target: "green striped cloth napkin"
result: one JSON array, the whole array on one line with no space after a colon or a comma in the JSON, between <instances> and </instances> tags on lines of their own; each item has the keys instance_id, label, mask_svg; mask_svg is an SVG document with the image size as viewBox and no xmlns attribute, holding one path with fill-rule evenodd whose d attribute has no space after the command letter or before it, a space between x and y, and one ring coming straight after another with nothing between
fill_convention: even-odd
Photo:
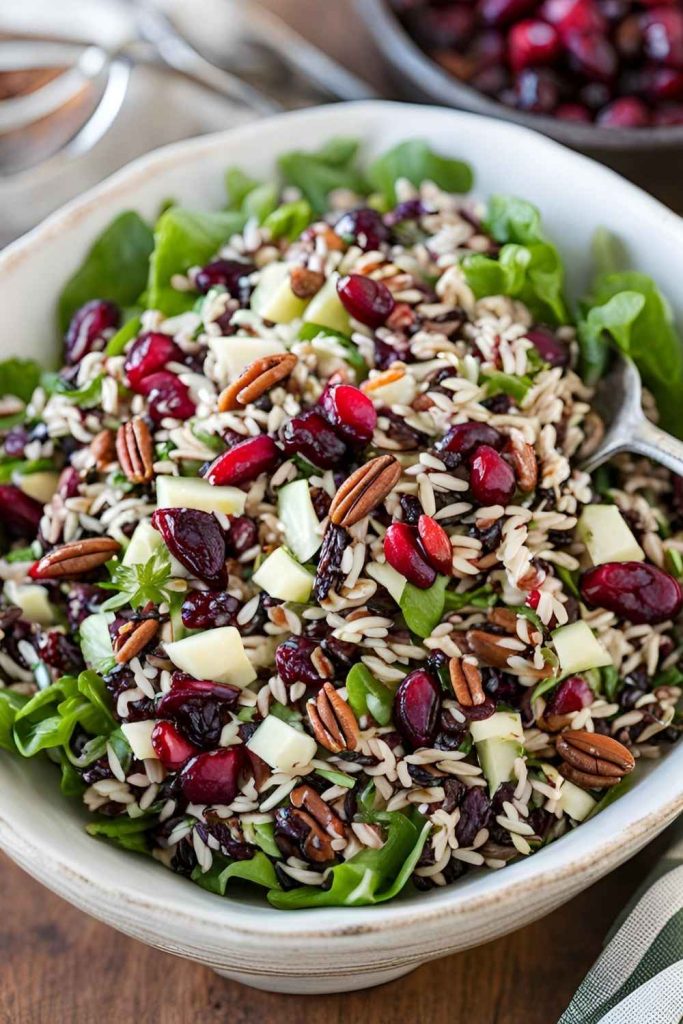
<instances>
[{"instance_id":1,"label":"green striped cloth napkin","mask_svg":"<svg viewBox=\"0 0 683 1024\"><path fill-rule=\"evenodd\" d=\"M672 843L662 859L616 922L607 938L604 950L582 983L558 1024L680 1024L683 1020L683 817L673 829Z\"/></svg>"}]
</instances>

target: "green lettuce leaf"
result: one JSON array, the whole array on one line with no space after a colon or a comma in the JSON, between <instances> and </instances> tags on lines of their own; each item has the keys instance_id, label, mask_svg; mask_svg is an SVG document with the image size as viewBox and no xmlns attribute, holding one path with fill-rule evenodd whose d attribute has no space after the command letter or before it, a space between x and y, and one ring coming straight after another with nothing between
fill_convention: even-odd
<instances>
[{"instance_id":1,"label":"green lettuce leaf","mask_svg":"<svg viewBox=\"0 0 683 1024\"><path fill-rule=\"evenodd\" d=\"M284 238L290 241L296 240L310 223L313 219L313 210L307 201L302 199L282 204L267 216L263 222L263 227L269 231L273 240Z\"/></svg>"},{"instance_id":2,"label":"green lettuce leaf","mask_svg":"<svg viewBox=\"0 0 683 1024\"><path fill-rule=\"evenodd\" d=\"M218 895L224 896L230 879L241 879L274 891L279 890L279 884L273 865L264 852L257 852L250 860L232 860L214 852L212 866L207 872L203 872L198 865L192 873L192 880L205 889Z\"/></svg>"},{"instance_id":3,"label":"green lettuce leaf","mask_svg":"<svg viewBox=\"0 0 683 1024\"><path fill-rule=\"evenodd\" d=\"M192 266L205 264L233 234L240 231L244 225L244 215L240 212L209 213L174 207L165 212L157 223L154 234L154 249L150 261L147 300L149 308L159 310L169 316L177 315L192 309L196 299L196 293L176 291L171 284L173 275L185 273Z\"/></svg>"},{"instance_id":4,"label":"green lettuce leaf","mask_svg":"<svg viewBox=\"0 0 683 1024\"><path fill-rule=\"evenodd\" d=\"M61 332L65 331L74 312L87 301L97 298L110 300L122 307L134 305L146 286L149 260L154 245L152 232L148 225L134 211L127 211L115 218L94 243L81 266L66 284L59 299L58 316Z\"/></svg>"},{"instance_id":5,"label":"green lettuce leaf","mask_svg":"<svg viewBox=\"0 0 683 1024\"><path fill-rule=\"evenodd\" d=\"M278 167L286 183L299 189L315 213L322 214L327 210L327 199L330 192L339 188L348 189L362 195L368 192L367 184L363 175L357 166L358 141L342 137L331 140L316 151L292 151L281 156L278 161Z\"/></svg>"},{"instance_id":6,"label":"green lettuce leaf","mask_svg":"<svg viewBox=\"0 0 683 1024\"><path fill-rule=\"evenodd\" d=\"M441 621L444 609L446 587L448 583L448 577L439 575L431 586L426 589L419 588L407 582L401 595L400 608L409 630L421 638L428 637L437 624Z\"/></svg>"},{"instance_id":7,"label":"green lettuce leaf","mask_svg":"<svg viewBox=\"0 0 683 1024\"><path fill-rule=\"evenodd\" d=\"M122 816L117 818L104 818L86 824L86 830L89 835L104 838L116 845L130 851L149 854L152 850L146 833L148 829L156 823L156 818L152 816L143 816L135 818Z\"/></svg>"},{"instance_id":8,"label":"green lettuce leaf","mask_svg":"<svg viewBox=\"0 0 683 1024\"><path fill-rule=\"evenodd\" d=\"M134 338L139 332L141 328L141 318L139 314L133 313L116 333L112 337L107 344L106 353L109 356L117 356L123 353L128 342Z\"/></svg>"},{"instance_id":9,"label":"green lettuce leaf","mask_svg":"<svg viewBox=\"0 0 683 1024\"><path fill-rule=\"evenodd\" d=\"M391 721L394 694L387 686L375 679L369 669L361 663L357 663L350 670L346 679L346 685L349 703L357 717L369 714L381 725L388 725Z\"/></svg>"},{"instance_id":10,"label":"green lettuce leaf","mask_svg":"<svg viewBox=\"0 0 683 1024\"><path fill-rule=\"evenodd\" d=\"M431 827L429 821L420 826L400 811L366 816L369 821L382 824L387 830L386 842L381 849L363 850L348 861L332 868L328 876L329 888L305 886L287 892L272 890L267 894L269 902L278 909L289 910L326 906L359 906L377 904L394 898L406 885L420 856Z\"/></svg>"},{"instance_id":11,"label":"green lettuce leaf","mask_svg":"<svg viewBox=\"0 0 683 1024\"><path fill-rule=\"evenodd\" d=\"M40 365L32 360L12 358L0 362L0 396L7 395L13 395L25 402L29 401L35 389L40 382L42 373Z\"/></svg>"},{"instance_id":12,"label":"green lettuce leaf","mask_svg":"<svg viewBox=\"0 0 683 1024\"><path fill-rule=\"evenodd\" d=\"M1 689L0 694L0 748L16 753L17 749L13 734L13 728L16 716L23 706L28 703L29 697L9 689Z\"/></svg>"},{"instance_id":13,"label":"green lettuce leaf","mask_svg":"<svg viewBox=\"0 0 683 1024\"><path fill-rule=\"evenodd\" d=\"M395 187L397 179L406 178L418 188L422 182L429 180L445 191L456 193L467 193L473 186L473 173L471 167L465 162L443 156L433 151L425 141L416 139L402 142L375 160L368 169L368 178L373 188L381 194L388 207L393 207L397 202Z\"/></svg>"},{"instance_id":14,"label":"green lettuce leaf","mask_svg":"<svg viewBox=\"0 0 683 1024\"><path fill-rule=\"evenodd\" d=\"M109 698L102 680L93 672L83 672L78 678L66 676L37 693L16 712L13 727L13 736L18 752L28 758L43 750L66 747L76 726L80 725L85 731L93 735L108 735L114 728L116 724L109 708Z\"/></svg>"},{"instance_id":15,"label":"green lettuce leaf","mask_svg":"<svg viewBox=\"0 0 683 1024\"><path fill-rule=\"evenodd\" d=\"M226 192L228 197L228 202L227 209L231 211L241 211L244 203L249 194L261 184L258 180L250 178L240 167L232 167L227 170L225 177Z\"/></svg>"}]
</instances>

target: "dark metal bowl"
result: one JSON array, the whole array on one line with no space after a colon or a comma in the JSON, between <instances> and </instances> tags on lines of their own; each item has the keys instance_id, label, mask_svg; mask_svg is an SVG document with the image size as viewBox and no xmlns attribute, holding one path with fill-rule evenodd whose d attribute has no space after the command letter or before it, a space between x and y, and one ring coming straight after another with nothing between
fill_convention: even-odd
<instances>
[{"instance_id":1,"label":"dark metal bowl","mask_svg":"<svg viewBox=\"0 0 683 1024\"><path fill-rule=\"evenodd\" d=\"M619 154L647 154L656 148L661 162L661 149L683 149L683 125L630 129L616 129L565 121L537 114L530 114L512 109L465 84L443 69L420 49L403 27L386 0L356 0L357 7L380 49L394 70L397 87L404 95L512 121L544 133L574 148L602 156L605 161L618 166L625 173L630 173L617 158ZM675 176L680 182L681 168L680 163L677 172L672 167L670 177Z\"/></svg>"}]
</instances>

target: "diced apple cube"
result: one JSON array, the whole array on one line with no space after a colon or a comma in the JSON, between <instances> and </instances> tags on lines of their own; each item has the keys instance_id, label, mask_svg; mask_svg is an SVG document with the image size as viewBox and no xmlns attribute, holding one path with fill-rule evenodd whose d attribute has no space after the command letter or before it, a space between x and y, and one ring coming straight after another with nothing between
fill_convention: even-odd
<instances>
[{"instance_id":1,"label":"diced apple cube","mask_svg":"<svg viewBox=\"0 0 683 1024\"><path fill-rule=\"evenodd\" d=\"M351 334L350 318L337 293L337 278L335 276L328 279L322 287L311 300L306 309L303 318L305 322L316 324L347 335Z\"/></svg>"},{"instance_id":2,"label":"diced apple cube","mask_svg":"<svg viewBox=\"0 0 683 1024\"><path fill-rule=\"evenodd\" d=\"M315 578L289 554L284 548L280 547L267 557L252 577L254 582L272 597L285 601L289 601L297 603L306 603L310 596Z\"/></svg>"},{"instance_id":3,"label":"diced apple cube","mask_svg":"<svg viewBox=\"0 0 683 1024\"><path fill-rule=\"evenodd\" d=\"M284 530L287 545L301 562L305 562L314 555L322 544L322 537L319 531L320 524L312 503L308 481L301 478L281 488L278 494L278 514Z\"/></svg>"},{"instance_id":4,"label":"diced apple cube","mask_svg":"<svg viewBox=\"0 0 683 1024\"><path fill-rule=\"evenodd\" d=\"M246 493L238 488L229 486L213 486L207 481L199 478L177 477L162 475L157 478L157 504L159 508L191 508L209 512L219 512L229 515L239 515L243 512L246 500Z\"/></svg>"},{"instance_id":5,"label":"diced apple cube","mask_svg":"<svg viewBox=\"0 0 683 1024\"><path fill-rule=\"evenodd\" d=\"M290 266L282 262L275 262L265 266L261 271L259 281L251 297L251 309L264 319L273 323L285 324L297 319L301 318L306 307L306 300L297 297L291 289L290 276Z\"/></svg>"},{"instance_id":6,"label":"diced apple cube","mask_svg":"<svg viewBox=\"0 0 683 1024\"><path fill-rule=\"evenodd\" d=\"M405 577L387 563L371 562L366 567L366 574L384 587L395 601L399 604L407 581Z\"/></svg>"},{"instance_id":7,"label":"diced apple cube","mask_svg":"<svg viewBox=\"0 0 683 1024\"><path fill-rule=\"evenodd\" d=\"M209 346L216 359L216 374L219 380L224 383L235 380L246 366L259 359L272 355L284 353L286 350L284 345L275 339L267 338L257 338L250 335L236 335L231 337L209 338Z\"/></svg>"},{"instance_id":8,"label":"diced apple cube","mask_svg":"<svg viewBox=\"0 0 683 1024\"><path fill-rule=\"evenodd\" d=\"M53 607L50 603L47 590L43 586L31 584L19 584L12 580L8 580L4 586L5 596L9 602L22 609L22 618L30 622L43 626L51 626L55 621L55 612Z\"/></svg>"},{"instance_id":9,"label":"diced apple cube","mask_svg":"<svg viewBox=\"0 0 683 1024\"><path fill-rule=\"evenodd\" d=\"M587 549L594 565L620 561L643 561L645 555L619 509L616 505L601 505L593 504L584 507L577 525L577 532Z\"/></svg>"},{"instance_id":10,"label":"diced apple cube","mask_svg":"<svg viewBox=\"0 0 683 1024\"><path fill-rule=\"evenodd\" d=\"M18 475L15 482L23 493L44 505L50 501L57 490L58 486L59 474L51 471L42 471L38 472Z\"/></svg>"},{"instance_id":11,"label":"diced apple cube","mask_svg":"<svg viewBox=\"0 0 683 1024\"><path fill-rule=\"evenodd\" d=\"M256 673L245 652L240 633L235 627L226 626L205 631L165 644L166 653L176 667L197 679L209 680L220 683L230 684L239 688L244 688L256 678Z\"/></svg>"},{"instance_id":12,"label":"diced apple cube","mask_svg":"<svg viewBox=\"0 0 683 1024\"><path fill-rule=\"evenodd\" d=\"M156 720L145 720L136 722L124 723L121 725L121 729L132 750L134 757L140 760L153 759L157 759L157 755L152 745L151 738L152 733L157 723Z\"/></svg>"},{"instance_id":13,"label":"diced apple cube","mask_svg":"<svg viewBox=\"0 0 683 1024\"><path fill-rule=\"evenodd\" d=\"M587 623L582 620L578 620L553 631L552 637L557 655L560 663L561 674L565 676L584 671L613 664L610 654L594 635Z\"/></svg>"},{"instance_id":14,"label":"diced apple cube","mask_svg":"<svg viewBox=\"0 0 683 1024\"><path fill-rule=\"evenodd\" d=\"M269 715L258 727L247 743L247 748L267 763L274 771L292 774L308 765L316 755L317 745L314 739L273 715Z\"/></svg>"},{"instance_id":15,"label":"diced apple cube","mask_svg":"<svg viewBox=\"0 0 683 1024\"><path fill-rule=\"evenodd\" d=\"M589 793L562 777L559 772L554 766L545 763L541 766L545 775L552 784L556 784L559 778L562 782L558 804L559 808L575 821L580 822L586 819L598 803Z\"/></svg>"},{"instance_id":16,"label":"diced apple cube","mask_svg":"<svg viewBox=\"0 0 683 1024\"><path fill-rule=\"evenodd\" d=\"M495 713L487 719L470 722L470 731L476 747L479 760L484 774L489 784L489 791L492 796L501 784L510 781L513 777L515 760L522 755L524 738L521 717L517 712L501 712Z\"/></svg>"}]
</instances>

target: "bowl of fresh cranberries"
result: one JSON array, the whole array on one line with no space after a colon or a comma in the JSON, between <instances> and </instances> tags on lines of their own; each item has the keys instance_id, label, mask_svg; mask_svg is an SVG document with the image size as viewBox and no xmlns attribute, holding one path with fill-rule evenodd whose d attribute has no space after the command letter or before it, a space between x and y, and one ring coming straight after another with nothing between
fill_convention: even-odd
<instances>
[{"instance_id":1,"label":"bowl of fresh cranberries","mask_svg":"<svg viewBox=\"0 0 683 1024\"><path fill-rule=\"evenodd\" d=\"M683 4L678 0L359 0L359 7L381 49L398 74L404 91L446 104L523 123L578 148L615 151L677 145L683 142Z\"/></svg>"}]
</instances>

